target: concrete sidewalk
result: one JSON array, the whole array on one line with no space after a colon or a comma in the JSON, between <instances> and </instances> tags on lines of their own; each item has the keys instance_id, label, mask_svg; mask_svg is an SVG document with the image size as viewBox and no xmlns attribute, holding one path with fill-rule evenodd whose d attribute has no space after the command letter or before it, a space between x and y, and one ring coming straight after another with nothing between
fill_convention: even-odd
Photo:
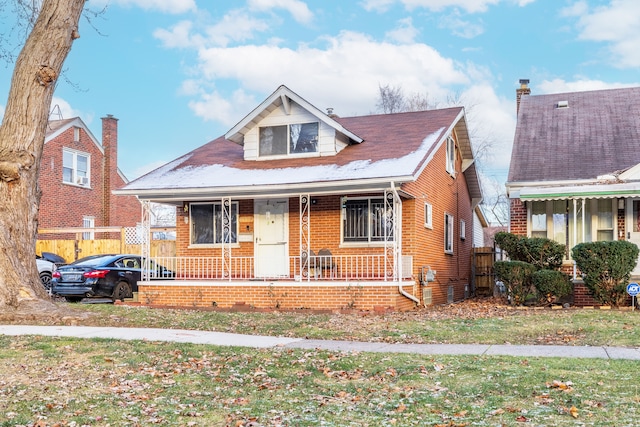
<instances>
[{"instance_id":1,"label":"concrete sidewalk","mask_svg":"<svg viewBox=\"0 0 640 427\"><path fill-rule=\"evenodd\" d=\"M366 352L409 353L428 355L483 355L494 356L501 355L521 357L549 357L617 359L640 360L640 348L610 347L532 345L447 344L394 344L366 342L323 340L314 340L295 338L260 336L206 331L169 329L66 326L0 325L0 335L14 336L19 335L34 335L67 337L159 341L259 348L282 347L301 349L313 349Z\"/></svg>"}]
</instances>

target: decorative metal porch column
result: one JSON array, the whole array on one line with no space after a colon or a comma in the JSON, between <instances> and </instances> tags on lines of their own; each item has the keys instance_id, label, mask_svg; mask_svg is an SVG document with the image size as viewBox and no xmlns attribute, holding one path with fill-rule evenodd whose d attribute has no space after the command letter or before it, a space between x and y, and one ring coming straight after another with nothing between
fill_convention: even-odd
<instances>
[{"instance_id":1,"label":"decorative metal porch column","mask_svg":"<svg viewBox=\"0 0 640 427\"><path fill-rule=\"evenodd\" d=\"M232 279L231 246L232 228L232 216L231 209L232 205L230 197L222 198L222 237L221 241L222 261L222 278L231 281Z\"/></svg>"},{"instance_id":2,"label":"decorative metal porch column","mask_svg":"<svg viewBox=\"0 0 640 427\"><path fill-rule=\"evenodd\" d=\"M385 280L392 279L397 282L402 276L402 234L402 202L393 184L391 190L386 190L384 195L385 207L384 247L386 264L385 269L386 269Z\"/></svg>"},{"instance_id":3,"label":"decorative metal porch column","mask_svg":"<svg viewBox=\"0 0 640 427\"><path fill-rule=\"evenodd\" d=\"M141 214L142 218L141 225L141 231L142 235L141 248L142 264L141 281L146 282L150 280L150 244L151 234L150 230L151 216L151 212L150 201L142 199L141 202Z\"/></svg>"},{"instance_id":4,"label":"decorative metal porch column","mask_svg":"<svg viewBox=\"0 0 640 427\"><path fill-rule=\"evenodd\" d=\"M310 279L309 269L310 265L309 255L310 247L310 198L309 193L305 195L300 195L299 199L300 207L300 255L300 276L299 280Z\"/></svg>"}]
</instances>

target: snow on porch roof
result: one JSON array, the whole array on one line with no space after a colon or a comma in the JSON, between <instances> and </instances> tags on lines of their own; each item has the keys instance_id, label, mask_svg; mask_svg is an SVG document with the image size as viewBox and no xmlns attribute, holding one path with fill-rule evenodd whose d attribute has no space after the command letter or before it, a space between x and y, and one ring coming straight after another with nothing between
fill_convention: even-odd
<instances>
[{"instance_id":1,"label":"snow on porch roof","mask_svg":"<svg viewBox=\"0 0 640 427\"><path fill-rule=\"evenodd\" d=\"M610 183L566 186L544 187L534 187L522 188L519 193L519 198L524 201L560 200L589 198L590 199L640 197L640 182L629 182L625 183Z\"/></svg>"}]
</instances>

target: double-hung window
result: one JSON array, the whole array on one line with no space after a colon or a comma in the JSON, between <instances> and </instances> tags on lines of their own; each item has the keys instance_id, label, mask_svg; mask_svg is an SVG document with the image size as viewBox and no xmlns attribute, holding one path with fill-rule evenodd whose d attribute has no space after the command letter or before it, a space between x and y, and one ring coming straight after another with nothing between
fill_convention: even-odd
<instances>
[{"instance_id":1,"label":"double-hung window","mask_svg":"<svg viewBox=\"0 0 640 427\"><path fill-rule=\"evenodd\" d=\"M383 198L365 198L363 199L349 199L343 203L343 239L345 243L350 242L359 242L363 243L380 242L393 240L393 211L392 207L385 206L385 202Z\"/></svg>"},{"instance_id":2,"label":"double-hung window","mask_svg":"<svg viewBox=\"0 0 640 427\"><path fill-rule=\"evenodd\" d=\"M447 213L445 213L445 223L444 232L445 230L444 239L444 251L449 254L453 254L454 248L453 243L454 245L454 237L453 239L454 231L454 216Z\"/></svg>"},{"instance_id":3,"label":"double-hung window","mask_svg":"<svg viewBox=\"0 0 640 427\"><path fill-rule=\"evenodd\" d=\"M79 185L88 187L90 184L90 158L89 154L79 152L67 149L63 149L63 182L66 183Z\"/></svg>"},{"instance_id":4,"label":"double-hung window","mask_svg":"<svg viewBox=\"0 0 640 427\"><path fill-rule=\"evenodd\" d=\"M206 244L214 244L229 243L233 244L238 242L237 238L238 234L238 206L237 202L231 203L229 211L226 214L221 203L194 203L190 204L190 216L191 232L190 243L193 245Z\"/></svg>"},{"instance_id":5,"label":"double-hung window","mask_svg":"<svg viewBox=\"0 0 640 427\"><path fill-rule=\"evenodd\" d=\"M433 209L431 204L429 203L425 203L425 218L424 227L432 229L433 227L433 218L432 220L433 214Z\"/></svg>"},{"instance_id":6,"label":"double-hung window","mask_svg":"<svg viewBox=\"0 0 640 427\"><path fill-rule=\"evenodd\" d=\"M454 175L455 173L455 143L453 137L449 136L446 142L446 170L449 174Z\"/></svg>"},{"instance_id":7,"label":"double-hung window","mask_svg":"<svg viewBox=\"0 0 640 427\"><path fill-rule=\"evenodd\" d=\"M259 156L269 156L308 153L318 152L318 122L311 123L292 124L273 126L267 126L259 128Z\"/></svg>"},{"instance_id":8,"label":"double-hung window","mask_svg":"<svg viewBox=\"0 0 640 427\"><path fill-rule=\"evenodd\" d=\"M83 228L94 228L95 226L95 217L86 216L84 217L83 218L83 225L82 223ZM83 239L84 240L90 240L94 239L94 231L86 231L82 233Z\"/></svg>"}]
</instances>

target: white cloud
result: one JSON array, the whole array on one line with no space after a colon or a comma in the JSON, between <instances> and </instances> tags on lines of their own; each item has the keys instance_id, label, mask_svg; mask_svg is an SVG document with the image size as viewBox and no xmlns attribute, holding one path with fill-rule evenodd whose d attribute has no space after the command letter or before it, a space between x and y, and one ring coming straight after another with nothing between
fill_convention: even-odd
<instances>
[{"instance_id":1,"label":"white cloud","mask_svg":"<svg viewBox=\"0 0 640 427\"><path fill-rule=\"evenodd\" d=\"M491 171L491 177L501 182L506 181L510 162L511 151L516 122L515 89L513 93L513 99L506 99L498 96L490 84L483 81L472 85L461 94L462 99L467 113L468 123L471 133L472 143L476 149L483 149L487 152L482 156L482 169Z\"/></svg>"},{"instance_id":2,"label":"white cloud","mask_svg":"<svg viewBox=\"0 0 640 427\"><path fill-rule=\"evenodd\" d=\"M452 13L453 14L441 16L438 20L439 27L449 29L454 35L468 39L476 37L484 32L484 28L481 24L471 23L470 21L462 19L460 14L457 10Z\"/></svg>"},{"instance_id":3,"label":"white cloud","mask_svg":"<svg viewBox=\"0 0 640 427\"><path fill-rule=\"evenodd\" d=\"M95 9L99 9L104 6L113 4L126 7L138 7L147 10L153 10L171 14L179 14L197 10L195 0L91 0L89 6Z\"/></svg>"},{"instance_id":4,"label":"white cloud","mask_svg":"<svg viewBox=\"0 0 640 427\"><path fill-rule=\"evenodd\" d=\"M252 17L245 11L240 10L232 10L214 25L206 27L203 31L205 35L195 33L194 24L190 21L182 21L173 26L168 29L156 29L152 35L158 39L168 48L184 48L191 47L200 48L211 45L218 46L226 46L233 42L240 42L252 39L257 32L266 31L269 27L266 22Z\"/></svg>"},{"instance_id":5,"label":"white cloud","mask_svg":"<svg viewBox=\"0 0 640 427\"><path fill-rule=\"evenodd\" d=\"M411 16L409 17L398 21L398 25L397 28L386 33L386 37L391 40L401 43L412 43L415 39L419 32L413 25Z\"/></svg>"},{"instance_id":6,"label":"white cloud","mask_svg":"<svg viewBox=\"0 0 640 427\"><path fill-rule=\"evenodd\" d=\"M402 4L406 9L411 10L418 8L425 8L434 11L440 11L449 8L460 8L469 13L473 13L486 12L489 6L497 4L505 0L394 0L366 0L362 2L362 6L369 11L373 10L383 12L387 10L392 5L397 2ZM516 3L523 6L535 0L521 0Z\"/></svg>"},{"instance_id":7,"label":"white cloud","mask_svg":"<svg viewBox=\"0 0 640 427\"><path fill-rule=\"evenodd\" d=\"M606 58L615 66L623 68L640 67L640 56L636 53L640 42L640 3L636 0L612 0L609 5L596 8L592 11L585 11L578 21L578 26L581 30L579 39L608 43L612 58Z\"/></svg>"},{"instance_id":8,"label":"white cloud","mask_svg":"<svg viewBox=\"0 0 640 427\"><path fill-rule=\"evenodd\" d=\"M377 42L362 34L350 32L344 32L335 37L327 37L325 48L313 48L302 44L296 50L284 47L248 45L230 48L215 47L199 51L200 67L203 83L226 79L237 81L238 86L265 96L283 83L302 96L308 97L308 101L320 108L331 107L340 115L369 114L374 107L379 84L400 85L406 93L428 93L431 99L444 99L450 91L451 86L467 84L468 80L464 67L450 59L442 56L430 46L418 43L398 45L386 42ZM209 119L219 119L210 111L201 107L205 104L217 110L215 95L209 95L193 105L198 107L198 114ZM229 118L225 115L221 119L226 122Z\"/></svg>"},{"instance_id":9,"label":"white cloud","mask_svg":"<svg viewBox=\"0 0 640 427\"><path fill-rule=\"evenodd\" d=\"M193 27L193 22L184 20L177 23L168 30L164 29L157 29L153 32L153 36L161 41L166 48L182 48L203 46L204 42L203 38L198 35L191 36L191 31Z\"/></svg>"},{"instance_id":10,"label":"white cloud","mask_svg":"<svg viewBox=\"0 0 640 427\"><path fill-rule=\"evenodd\" d=\"M564 8L560 9L560 16L570 17L581 16L587 13L589 7L585 0L577 1L571 5Z\"/></svg>"},{"instance_id":11,"label":"white cloud","mask_svg":"<svg viewBox=\"0 0 640 427\"><path fill-rule=\"evenodd\" d=\"M297 22L303 23L307 23L311 22L313 18L313 14L304 2L297 0L248 0L248 7L253 10L264 11L278 8L288 11Z\"/></svg>"},{"instance_id":12,"label":"white cloud","mask_svg":"<svg viewBox=\"0 0 640 427\"><path fill-rule=\"evenodd\" d=\"M75 117L81 117L87 125L93 120L93 115L83 113L71 107L71 105L65 100L59 97L53 96L50 109L50 119L54 120L63 119L67 119Z\"/></svg>"},{"instance_id":13,"label":"white cloud","mask_svg":"<svg viewBox=\"0 0 640 427\"><path fill-rule=\"evenodd\" d=\"M575 92L608 89L627 87L634 87L640 85L640 83L628 83L606 82L599 80L594 80L578 77L573 81L566 81L562 79L545 80L535 86L535 90L539 90L543 94L558 93ZM535 94L533 88L531 94Z\"/></svg>"}]
</instances>

